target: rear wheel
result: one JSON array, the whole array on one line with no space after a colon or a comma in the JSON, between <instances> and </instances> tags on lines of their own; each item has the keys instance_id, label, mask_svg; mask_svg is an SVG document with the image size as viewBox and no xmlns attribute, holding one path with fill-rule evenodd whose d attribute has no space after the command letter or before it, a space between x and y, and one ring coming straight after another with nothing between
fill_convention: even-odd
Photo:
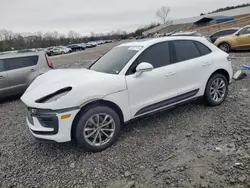
<instances>
[{"instance_id":1,"label":"rear wheel","mask_svg":"<svg viewBox=\"0 0 250 188\"><path fill-rule=\"evenodd\" d=\"M64 52L63 50L61 53L62 55L66 53Z\"/></svg>"},{"instance_id":2,"label":"rear wheel","mask_svg":"<svg viewBox=\"0 0 250 188\"><path fill-rule=\"evenodd\" d=\"M229 53L230 51L230 45L228 43L224 42L225 43L221 43L218 47L225 52Z\"/></svg>"},{"instance_id":3,"label":"rear wheel","mask_svg":"<svg viewBox=\"0 0 250 188\"><path fill-rule=\"evenodd\" d=\"M76 125L75 133L75 137L77 142L79 146L86 150L86 151L97 152L101 151L111 146L117 139L119 135L121 126L120 119L116 112L112 109L106 106L92 106L92 107L83 111L79 120Z\"/></svg>"},{"instance_id":4,"label":"rear wheel","mask_svg":"<svg viewBox=\"0 0 250 188\"><path fill-rule=\"evenodd\" d=\"M207 84L205 92L204 99L207 105L214 106L221 105L219 104L223 103L227 96L228 92L228 82L226 78L223 74L214 74L209 80Z\"/></svg>"}]
</instances>

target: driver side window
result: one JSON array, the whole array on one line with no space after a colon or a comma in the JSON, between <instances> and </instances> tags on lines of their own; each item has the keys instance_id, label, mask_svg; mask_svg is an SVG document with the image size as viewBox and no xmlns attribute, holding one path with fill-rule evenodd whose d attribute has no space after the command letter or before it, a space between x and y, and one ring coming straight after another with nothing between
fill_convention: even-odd
<instances>
[{"instance_id":1,"label":"driver side window","mask_svg":"<svg viewBox=\"0 0 250 188\"><path fill-rule=\"evenodd\" d=\"M241 35L250 34L250 27L248 27L243 29L238 33Z\"/></svg>"},{"instance_id":2,"label":"driver side window","mask_svg":"<svg viewBox=\"0 0 250 188\"><path fill-rule=\"evenodd\" d=\"M136 72L136 68L140 63L145 62L152 64L152 66L155 68L153 69L165 66L171 63L170 58L169 47L169 43L167 42L162 42L149 47L138 57L130 67L127 72L126 75L130 75L135 73Z\"/></svg>"}]
</instances>

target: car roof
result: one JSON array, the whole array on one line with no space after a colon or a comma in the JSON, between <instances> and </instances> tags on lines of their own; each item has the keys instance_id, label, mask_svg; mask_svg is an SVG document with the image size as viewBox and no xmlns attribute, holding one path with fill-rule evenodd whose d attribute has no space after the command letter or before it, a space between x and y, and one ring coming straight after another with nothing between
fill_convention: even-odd
<instances>
[{"instance_id":1,"label":"car roof","mask_svg":"<svg viewBox=\"0 0 250 188\"><path fill-rule=\"evenodd\" d=\"M0 55L0 59L2 59L15 58L22 57L33 56L38 55L36 56L45 55L45 52L44 51L40 51L38 52L29 52L19 53L15 53Z\"/></svg>"},{"instance_id":2,"label":"car roof","mask_svg":"<svg viewBox=\"0 0 250 188\"><path fill-rule=\"evenodd\" d=\"M178 40L194 40L202 42L202 41L207 40L203 37L199 37L187 36L168 36L164 37L151 39L147 39L139 40L134 42L130 42L119 45L120 46L140 46L145 47L150 46L157 43L169 41Z\"/></svg>"},{"instance_id":3,"label":"car roof","mask_svg":"<svg viewBox=\"0 0 250 188\"><path fill-rule=\"evenodd\" d=\"M217 31L216 33L221 31L232 30L239 30L241 28L239 27L235 27L233 28L228 28Z\"/></svg>"},{"instance_id":4,"label":"car roof","mask_svg":"<svg viewBox=\"0 0 250 188\"><path fill-rule=\"evenodd\" d=\"M198 34L200 33L196 31L195 31L191 32L181 32L173 33L172 36L185 35L191 35L199 33Z\"/></svg>"}]
</instances>

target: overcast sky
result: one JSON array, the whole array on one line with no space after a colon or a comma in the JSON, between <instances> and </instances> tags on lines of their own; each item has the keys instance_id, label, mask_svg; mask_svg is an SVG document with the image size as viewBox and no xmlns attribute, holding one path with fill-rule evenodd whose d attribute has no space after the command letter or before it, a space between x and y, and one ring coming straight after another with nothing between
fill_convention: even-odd
<instances>
[{"instance_id":1,"label":"overcast sky","mask_svg":"<svg viewBox=\"0 0 250 188\"><path fill-rule=\"evenodd\" d=\"M156 10L163 5L167 6L171 8L170 19L176 19L200 15L200 13L207 13L219 8L250 2L250 0L0 0L0 29L2 28L9 29L15 32L57 31L61 33L66 33L70 30L75 30L83 35L90 34L90 32L103 33L119 29L130 31L147 24L158 21L155 15Z\"/></svg>"}]
</instances>

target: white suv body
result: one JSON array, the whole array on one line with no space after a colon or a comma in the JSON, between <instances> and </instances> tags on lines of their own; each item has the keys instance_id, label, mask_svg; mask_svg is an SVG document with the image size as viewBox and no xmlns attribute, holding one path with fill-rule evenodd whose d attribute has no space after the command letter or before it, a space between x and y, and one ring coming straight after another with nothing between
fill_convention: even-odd
<instances>
[{"instance_id":1,"label":"white suv body","mask_svg":"<svg viewBox=\"0 0 250 188\"><path fill-rule=\"evenodd\" d=\"M73 138L82 146L87 150L94 151L100 151L110 146L117 139L120 129L120 124L126 123L133 119L175 106L198 98L202 96L209 105L219 105L225 100L228 90L228 85L231 81L233 72L228 54L222 51L202 37L166 37L144 41L128 43L117 46L98 60L88 69L76 69L52 70L45 74L38 77L29 87L21 99L27 106L29 110L27 122L32 134L35 138L63 142L71 141Z\"/></svg>"}]
</instances>

